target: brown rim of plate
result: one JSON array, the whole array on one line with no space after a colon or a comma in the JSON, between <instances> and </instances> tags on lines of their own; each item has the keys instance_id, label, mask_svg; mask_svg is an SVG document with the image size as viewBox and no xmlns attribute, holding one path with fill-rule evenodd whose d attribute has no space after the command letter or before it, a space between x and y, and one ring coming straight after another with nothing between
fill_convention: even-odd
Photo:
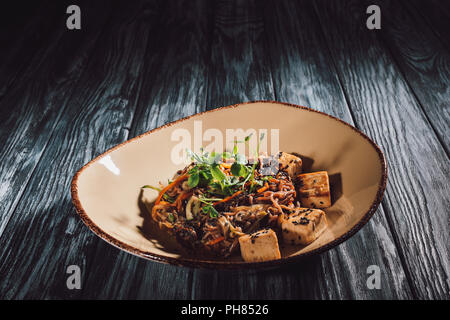
<instances>
[{"instance_id":1,"label":"brown rim of plate","mask_svg":"<svg viewBox=\"0 0 450 320\"><path fill-rule=\"evenodd\" d=\"M326 251L334 247L343 242L352 236L366 224L376 211L383 197L387 181L387 167L384 155L380 148L366 135L358 129L340 119L320 111L315 110L310 108L289 103L266 100L256 100L225 106L202 112L174 121L168 123L139 135L115 146L95 158L82 167L73 177L71 185L71 191L72 201L78 214L86 225L98 236L107 242L121 249L138 256L150 260L180 266L196 268L221 269L264 269L278 266L287 263L297 261L303 258ZM315 112L329 117L349 127L364 138L374 147L378 154L382 170L382 176L378 187L377 194L371 206L355 226L338 238L316 249L297 255L270 261L249 263L247 262L205 260L197 259L167 257L135 248L111 236L96 225L89 217L82 206L78 196L78 190L77 183L79 175L90 165L108 154L124 145L163 128L169 127L179 122L207 113L215 112L224 109L233 108L252 103L272 103L306 110L311 112Z\"/></svg>"}]
</instances>

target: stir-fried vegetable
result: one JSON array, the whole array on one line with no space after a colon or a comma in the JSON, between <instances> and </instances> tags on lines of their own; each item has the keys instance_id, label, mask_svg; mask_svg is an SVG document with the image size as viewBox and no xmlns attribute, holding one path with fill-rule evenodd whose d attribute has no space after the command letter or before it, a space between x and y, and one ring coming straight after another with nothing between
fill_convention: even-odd
<instances>
[{"instance_id":1,"label":"stir-fried vegetable","mask_svg":"<svg viewBox=\"0 0 450 320\"><path fill-rule=\"evenodd\" d=\"M284 216L295 211L299 204L295 204L296 196L293 175L288 173L301 171L301 158L282 152L274 156L267 156L260 154L260 143L265 135L259 137L256 150L249 158L238 152L238 144L243 143L248 146L251 134L242 141L235 141L231 152L206 152L202 149L197 153L186 150L193 163L178 172L166 186L161 188L146 186L159 192L152 210L152 218L161 225L165 225L181 244L194 249L198 248L224 256L230 255L240 244L241 238L264 228L277 229L285 220ZM277 160L282 158L284 162L282 167Z\"/></svg>"}]
</instances>

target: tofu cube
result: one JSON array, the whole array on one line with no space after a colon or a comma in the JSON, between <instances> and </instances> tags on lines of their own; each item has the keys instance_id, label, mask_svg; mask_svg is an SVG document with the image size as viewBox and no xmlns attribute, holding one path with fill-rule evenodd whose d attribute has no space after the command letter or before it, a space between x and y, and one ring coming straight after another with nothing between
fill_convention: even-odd
<instances>
[{"instance_id":1,"label":"tofu cube","mask_svg":"<svg viewBox=\"0 0 450 320\"><path fill-rule=\"evenodd\" d=\"M281 153L279 157L279 166L280 170L282 170L286 171L291 178L293 178L302 172L302 162L301 158L298 157L288 153L282 152Z\"/></svg>"},{"instance_id":2,"label":"tofu cube","mask_svg":"<svg viewBox=\"0 0 450 320\"><path fill-rule=\"evenodd\" d=\"M328 224L324 211L319 209L301 208L297 208L295 212L289 215L283 221L281 225L283 241L286 244L297 245L299 244L306 245L316 240L326 229Z\"/></svg>"},{"instance_id":3,"label":"tofu cube","mask_svg":"<svg viewBox=\"0 0 450 320\"><path fill-rule=\"evenodd\" d=\"M251 234L248 234L240 237L239 240L241 255L244 261L249 262L259 262L271 260L280 259L281 255L279 250L278 241L276 234L272 229L264 229Z\"/></svg>"},{"instance_id":4,"label":"tofu cube","mask_svg":"<svg viewBox=\"0 0 450 320\"><path fill-rule=\"evenodd\" d=\"M322 171L318 172L301 174L297 176L297 185L299 186L297 192L302 206L309 208L326 208L331 206L331 199L329 181L328 175L326 171Z\"/></svg>"}]
</instances>

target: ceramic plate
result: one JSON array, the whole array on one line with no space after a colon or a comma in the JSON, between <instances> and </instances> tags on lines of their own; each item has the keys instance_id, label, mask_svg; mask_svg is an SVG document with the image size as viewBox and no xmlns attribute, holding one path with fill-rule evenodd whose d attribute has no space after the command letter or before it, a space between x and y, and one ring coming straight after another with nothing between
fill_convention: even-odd
<instances>
[{"instance_id":1,"label":"ceramic plate","mask_svg":"<svg viewBox=\"0 0 450 320\"><path fill-rule=\"evenodd\" d=\"M73 179L71 189L73 202L82 220L97 235L114 246L144 258L160 262L193 267L220 268L265 268L297 260L303 257L322 252L341 243L356 233L374 214L382 198L387 178L387 168L384 156L379 147L363 133L350 125L332 116L304 107L279 102L259 101L223 107L182 119L152 130L112 148L87 164L77 172ZM152 228L151 219L141 201L141 187L148 184L157 186L159 181L165 182L185 165L172 160L180 148L180 133L191 134L193 144L208 144L207 137L212 141L211 136L204 133L222 134L224 147L229 144L227 130L241 129L245 132L249 129L266 132L269 150L275 145L274 138L278 141L279 150L300 155L303 159L307 171L329 171L333 205L325 210L329 223L329 229L315 241L305 247L281 246L282 259L257 263L245 263L238 254L230 259L203 258L190 255L180 250L156 228ZM199 130L204 141L193 141L198 134Z\"/></svg>"}]
</instances>

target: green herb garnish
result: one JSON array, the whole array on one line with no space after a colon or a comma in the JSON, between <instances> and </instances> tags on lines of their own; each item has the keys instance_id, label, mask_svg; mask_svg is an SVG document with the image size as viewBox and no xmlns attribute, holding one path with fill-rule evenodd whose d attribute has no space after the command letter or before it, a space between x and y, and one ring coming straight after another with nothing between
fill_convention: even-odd
<instances>
[{"instance_id":1,"label":"green herb garnish","mask_svg":"<svg viewBox=\"0 0 450 320\"><path fill-rule=\"evenodd\" d=\"M263 186L263 179L256 179L255 174L259 153L260 143L264 137L264 132L260 137L257 145L257 149L255 155L256 159L253 164L249 164L246 156L238 153L238 143L245 143L247 147L252 134L245 137L243 141L235 140L232 152L228 152L218 153L214 152L208 153L201 148L201 153L197 154L187 149L186 151L189 157L194 161L195 165L189 172L188 184L190 188L199 187L206 189L206 196L226 197L232 195L240 189L244 189L247 182L250 181L250 193L257 186ZM231 175L226 175L221 169L220 164L229 159L234 159L230 169ZM207 211L211 211L213 216L216 214L206 205Z\"/></svg>"},{"instance_id":2,"label":"green herb garnish","mask_svg":"<svg viewBox=\"0 0 450 320\"><path fill-rule=\"evenodd\" d=\"M174 198L169 196L170 195L164 194L162 195L163 199L171 203L172 203L176 200ZM145 185L141 188L149 188L157 191L160 192L163 190L160 188L149 185Z\"/></svg>"},{"instance_id":3,"label":"green herb garnish","mask_svg":"<svg viewBox=\"0 0 450 320\"><path fill-rule=\"evenodd\" d=\"M202 211L206 214L210 214L208 215L212 218L214 218L218 217L218 212L214 207L212 204L209 204L202 207Z\"/></svg>"}]
</instances>

